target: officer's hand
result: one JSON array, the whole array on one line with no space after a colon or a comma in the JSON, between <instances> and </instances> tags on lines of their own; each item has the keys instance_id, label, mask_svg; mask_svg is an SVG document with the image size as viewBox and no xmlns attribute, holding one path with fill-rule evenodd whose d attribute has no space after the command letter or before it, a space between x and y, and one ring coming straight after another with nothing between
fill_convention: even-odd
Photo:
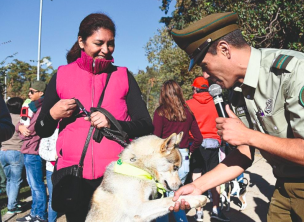
<instances>
[{"instance_id":1,"label":"officer's hand","mask_svg":"<svg viewBox=\"0 0 304 222\"><path fill-rule=\"evenodd\" d=\"M91 125L94 126L94 127L99 129L104 127L109 128L110 128L110 124L108 120L105 115L100 112L96 111L91 114L90 118L86 117L85 116L85 120L90 121L91 121Z\"/></svg>"},{"instance_id":2,"label":"officer's hand","mask_svg":"<svg viewBox=\"0 0 304 222\"><path fill-rule=\"evenodd\" d=\"M191 183L183 186L177 190L174 194L173 201L176 201L174 207L170 207L169 210L172 211L174 210L176 212L180 210L190 209L190 204L182 199L181 202L178 202L179 197L183 195L200 195L203 193L202 190L198 189L195 185Z\"/></svg>"},{"instance_id":3,"label":"officer's hand","mask_svg":"<svg viewBox=\"0 0 304 222\"><path fill-rule=\"evenodd\" d=\"M74 99L61 99L51 108L50 113L50 114L54 120L58 120L62 118L67 118L71 116L76 108L77 105Z\"/></svg>"},{"instance_id":4,"label":"officer's hand","mask_svg":"<svg viewBox=\"0 0 304 222\"><path fill-rule=\"evenodd\" d=\"M216 127L218 130L218 135L225 141L234 146L245 145L247 145L249 136L248 137L249 130L243 123L232 111L229 107L227 104L225 108L229 118L216 118Z\"/></svg>"}]
</instances>

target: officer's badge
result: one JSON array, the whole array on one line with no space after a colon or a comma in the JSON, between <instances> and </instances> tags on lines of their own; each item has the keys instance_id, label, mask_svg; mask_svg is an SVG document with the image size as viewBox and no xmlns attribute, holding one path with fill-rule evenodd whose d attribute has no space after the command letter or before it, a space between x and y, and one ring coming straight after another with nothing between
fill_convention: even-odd
<instances>
[{"instance_id":1,"label":"officer's badge","mask_svg":"<svg viewBox=\"0 0 304 222\"><path fill-rule=\"evenodd\" d=\"M300 103L304 108L304 85L300 91L299 98Z\"/></svg>"},{"instance_id":2,"label":"officer's badge","mask_svg":"<svg viewBox=\"0 0 304 222\"><path fill-rule=\"evenodd\" d=\"M264 110L266 114L270 114L272 112L273 106L273 99L267 99L266 104L266 108Z\"/></svg>"}]
</instances>

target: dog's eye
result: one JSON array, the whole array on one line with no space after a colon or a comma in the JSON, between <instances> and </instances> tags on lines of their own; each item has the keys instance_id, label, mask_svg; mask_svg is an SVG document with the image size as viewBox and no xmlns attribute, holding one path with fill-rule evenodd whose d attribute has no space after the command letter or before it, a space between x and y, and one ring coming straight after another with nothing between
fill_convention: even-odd
<instances>
[{"instance_id":1,"label":"dog's eye","mask_svg":"<svg viewBox=\"0 0 304 222\"><path fill-rule=\"evenodd\" d=\"M173 166L173 170L176 171L178 171L179 167L177 166Z\"/></svg>"}]
</instances>

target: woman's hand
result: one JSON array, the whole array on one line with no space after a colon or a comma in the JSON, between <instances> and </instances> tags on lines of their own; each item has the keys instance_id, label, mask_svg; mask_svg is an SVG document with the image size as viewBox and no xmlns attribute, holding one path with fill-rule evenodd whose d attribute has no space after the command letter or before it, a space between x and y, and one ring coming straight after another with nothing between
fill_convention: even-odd
<instances>
[{"instance_id":1,"label":"woman's hand","mask_svg":"<svg viewBox=\"0 0 304 222\"><path fill-rule=\"evenodd\" d=\"M74 99L61 99L51 108L50 113L50 114L54 120L58 120L62 118L67 118L71 116L76 108L77 105Z\"/></svg>"},{"instance_id":2,"label":"woman's hand","mask_svg":"<svg viewBox=\"0 0 304 222\"><path fill-rule=\"evenodd\" d=\"M27 136L29 136L31 133L29 129L26 129L28 128L24 125L19 125L19 131L22 135Z\"/></svg>"},{"instance_id":3,"label":"woman's hand","mask_svg":"<svg viewBox=\"0 0 304 222\"><path fill-rule=\"evenodd\" d=\"M90 119L89 117L85 117L85 120L90 121L91 121L91 125L98 129L106 127L106 128L110 128L110 124L108 120L105 115L100 112L96 111L91 114Z\"/></svg>"}]
</instances>

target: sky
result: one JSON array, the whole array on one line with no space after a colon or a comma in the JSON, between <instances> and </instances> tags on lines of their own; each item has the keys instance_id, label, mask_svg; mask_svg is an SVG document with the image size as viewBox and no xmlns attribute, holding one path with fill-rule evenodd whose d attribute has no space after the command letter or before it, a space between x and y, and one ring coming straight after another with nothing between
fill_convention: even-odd
<instances>
[{"instance_id":1,"label":"sky","mask_svg":"<svg viewBox=\"0 0 304 222\"><path fill-rule=\"evenodd\" d=\"M127 68L135 74L140 70L144 70L149 64L145 52L144 47L151 37L157 34L157 30L165 26L158 22L162 16L167 16L164 12L160 10L161 0L56 0L43 0L42 22L41 43L41 57L50 56L53 68L56 69L61 65L66 65L66 59L65 57L67 52L77 40L78 29L80 23L84 17L91 13L101 12L106 14L111 17L116 26L115 49L113 56L115 61L113 65L129 67ZM14 58L31 64L36 66L38 62L31 62L31 60L38 61L38 43L40 0L1 0L0 7L0 62L4 60L7 56L12 55L17 52ZM6 63L12 62L12 58L6 60ZM173 3L170 8L173 9L174 5Z\"/></svg>"}]
</instances>

